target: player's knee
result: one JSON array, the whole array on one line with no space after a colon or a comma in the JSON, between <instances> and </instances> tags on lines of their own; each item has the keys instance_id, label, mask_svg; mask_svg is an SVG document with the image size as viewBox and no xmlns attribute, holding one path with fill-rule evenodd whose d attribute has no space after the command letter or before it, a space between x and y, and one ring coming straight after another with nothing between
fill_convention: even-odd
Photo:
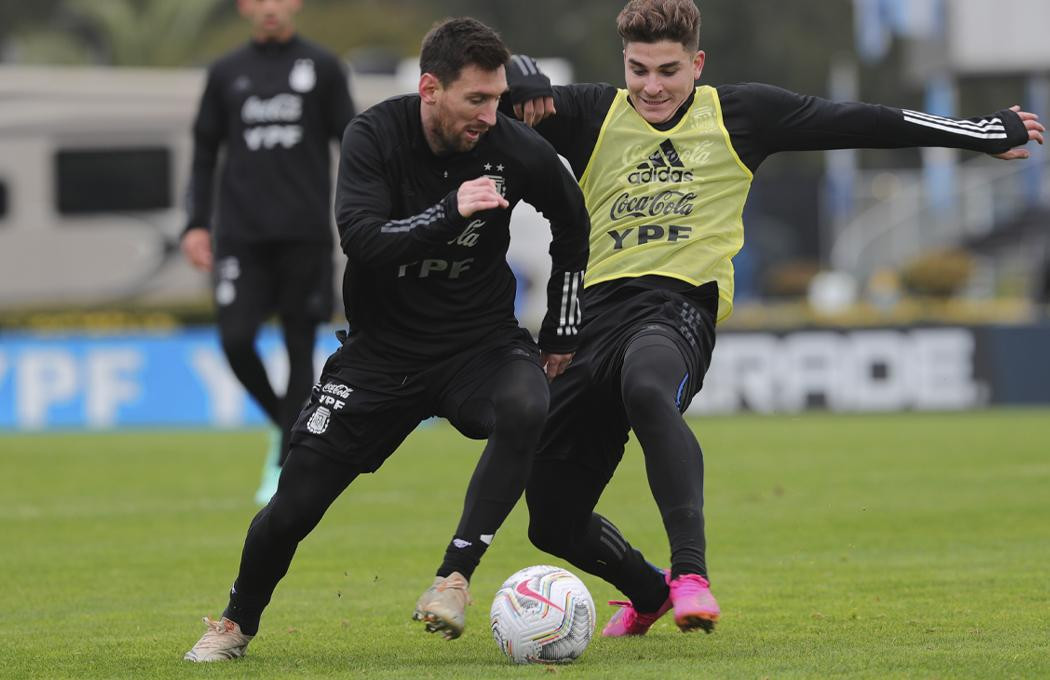
<instances>
[{"instance_id":1,"label":"player's knee","mask_svg":"<svg viewBox=\"0 0 1050 680\"><path fill-rule=\"evenodd\" d=\"M317 322L304 317L297 317L292 319L283 319L282 332L287 350L291 358L298 358L304 356L312 362L312 352L315 344L317 332Z\"/></svg>"},{"instance_id":2,"label":"player's knee","mask_svg":"<svg viewBox=\"0 0 1050 680\"><path fill-rule=\"evenodd\" d=\"M305 515L286 505L277 512L272 512L268 522L269 532L273 538L283 543L289 543L296 544L306 537L312 529L317 524L317 520L313 520Z\"/></svg>"},{"instance_id":3,"label":"player's knee","mask_svg":"<svg viewBox=\"0 0 1050 680\"><path fill-rule=\"evenodd\" d=\"M575 508L566 505L566 495L559 490L542 483L542 476L537 476L534 470L525 494L529 515L528 537L534 546L543 551L558 556L565 556L570 549L573 538L568 527L576 525L571 521Z\"/></svg>"},{"instance_id":4,"label":"player's knee","mask_svg":"<svg viewBox=\"0 0 1050 680\"><path fill-rule=\"evenodd\" d=\"M222 347L227 356L243 356L255 352L255 329L235 326L225 326L220 329L220 336Z\"/></svg>"},{"instance_id":5,"label":"player's knee","mask_svg":"<svg viewBox=\"0 0 1050 680\"><path fill-rule=\"evenodd\" d=\"M562 524L554 517L544 517L531 514L528 530L528 538L537 549L552 555L563 557L568 553L571 542L571 537Z\"/></svg>"},{"instance_id":6,"label":"player's knee","mask_svg":"<svg viewBox=\"0 0 1050 680\"><path fill-rule=\"evenodd\" d=\"M267 526L271 536L283 542L291 542L298 543L317 525L324 513L325 507L318 507L308 498L289 489L279 487L278 491L271 500L268 509Z\"/></svg>"},{"instance_id":7,"label":"player's knee","mask_svg":"<svg viewBox=\"0 0 1050 680\"><path fill-rule=\"evenodd\" d=\"M545 390L529 390L516 394L499 405L496 410L497 422L510 425L523 432L535 432L537 436L542 429L547 416L549 405L549 393Z\"/></svg>"},{"instance_id":8,"label":"player's knee","mask_svg":"<svg viewBox=\"0 0 1050 680\"><path fill-rule=\"evenodd\" d=\"M626 411L631 422L636 425L671 413L677 413L678 409L675 400L675 394L659 381L646 376L624 381L622 388L622 396Z\"/></svg>"},{"instance_id":9,"label":"player's knee","mask_svg":"<svg viewBox=\"0 0 1050 680\"><path fill-rule=\"evenodd\" d=\"M549 392L545 382L533 382L518 383L513 390L499 396L493 403L494 429L518 441L532 449L537 441L545 423L549 407Z\"/></svg>"}]
</instances>

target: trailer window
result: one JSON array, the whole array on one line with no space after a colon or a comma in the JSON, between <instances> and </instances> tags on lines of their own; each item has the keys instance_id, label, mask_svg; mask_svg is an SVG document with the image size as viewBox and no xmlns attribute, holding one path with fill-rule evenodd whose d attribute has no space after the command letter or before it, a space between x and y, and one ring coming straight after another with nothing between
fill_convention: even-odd
<instances>
[{"instance_id":1,"label":"trailer window","mask_svg":"<svg viewBox=\"0 0 1050 680\"><path fill-rule=\"evenodd\" d=\"M171 151L162 147L139 148L58 150L55 159L55 169L58 210L61 214L70 215L111 212L144 211L166 209L172 207L171 168Z\"/></svg>"}]
</instances>

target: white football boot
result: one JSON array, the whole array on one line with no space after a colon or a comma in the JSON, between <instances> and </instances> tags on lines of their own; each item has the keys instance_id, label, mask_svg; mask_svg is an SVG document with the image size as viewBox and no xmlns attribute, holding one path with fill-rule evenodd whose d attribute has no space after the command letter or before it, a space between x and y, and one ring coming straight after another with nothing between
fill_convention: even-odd
<instances>
[{"instance_id":1,"label":"white football boot","mask_svg":"<svg viewBox=\"0 0 1050 680\"><path fill-rule=\"evenodd\" d=\"M233 659L244 656L247 645L252 640L254 636L242 634L239 624L223 617L218 622L205 616L203 620L208 629L193 647L184 656L184 660L199 662L208 662Z\"/></svg>"},{"instance_id":2,"label":"white football boot","mask_svg":"<svg viewBox=\"0 0 1050 680\"><path fill-rule=\"evenodd\" d=\"M448 577L436 576L433 585L424 592L416 603L413 619L426 622L425 630L431 633L440 632L447 641L457 638L463 633L465 625L465 612L467 605L471 603L467 579L458 572L452 572Z\"/></svg>"}]
</instances>

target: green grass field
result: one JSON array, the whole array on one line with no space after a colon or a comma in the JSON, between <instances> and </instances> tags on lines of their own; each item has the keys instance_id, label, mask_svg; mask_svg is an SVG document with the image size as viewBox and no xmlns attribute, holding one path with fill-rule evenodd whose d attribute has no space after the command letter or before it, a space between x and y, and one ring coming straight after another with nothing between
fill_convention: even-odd
<instances>
[{"instance_id":1,"label":"green grass field","mask_svg":"<svg viewBox=\"0 0 1050 680\"><path fill-rule=\"evenodd\" d=\"M551 561L526 542L524 507L518 506L474 577L467 633L452 643L426 634L409 618L415 599L431 578L458 518L464 487L480 447L442 425L419 429L379 473L355 482L301 547L244 660L197 666L180 660L203 630L199 617L220 614L237 565L266 440L263 432L185 432L0 436L0 678L193 678L199 677L508 678L887 677L1050 678L1050 411L1014 411L938 415L740 417L693 420L706 453L709 566L724 616L715 635L681 635L668 620L659 622L645 639L594 640L581 661L558 668L516 667L505 661L488 632L488 608L498 584L519 567ZM653 561L667 561L666 540L642 473L640 452L634 443L600 507ZM618 596L607 584L585 575L598 607L600 627L612 612L604 600Z\"/></svg>"}]
</instances>

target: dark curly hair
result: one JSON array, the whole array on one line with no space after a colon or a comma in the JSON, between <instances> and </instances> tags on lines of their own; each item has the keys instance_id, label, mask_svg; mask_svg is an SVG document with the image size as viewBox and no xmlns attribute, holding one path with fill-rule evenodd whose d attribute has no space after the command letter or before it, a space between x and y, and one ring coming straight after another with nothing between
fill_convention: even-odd
<instances>
[{"instance_id":1,"label":"dark curly hair","mask_svg":"<svg viewBox=\"0 0 1050 680\"><path fill-rule=\"evenodd\" d=\"M497 32L481 22L469 17L447 19L436 24L423 39L420 57L420 68L422 73L429 73L437 77L444 87L456 80L465 66L473 65L485 71L493 71L506 64L510 57L510 53Z\"/></svg>"},{"instance_id":2,"label":"dark curly hair","mask_svg":"<svg viewBox=\"0 0 1050 680\"><path fill-rule=\"evenodd\" d=\"M653 43L664 40L668 40L681 43L687 50L699 50L700 12L693 0L630 0L617 16L617 29L625 45L629 42Z\"/></svg>"}]
</instances>

